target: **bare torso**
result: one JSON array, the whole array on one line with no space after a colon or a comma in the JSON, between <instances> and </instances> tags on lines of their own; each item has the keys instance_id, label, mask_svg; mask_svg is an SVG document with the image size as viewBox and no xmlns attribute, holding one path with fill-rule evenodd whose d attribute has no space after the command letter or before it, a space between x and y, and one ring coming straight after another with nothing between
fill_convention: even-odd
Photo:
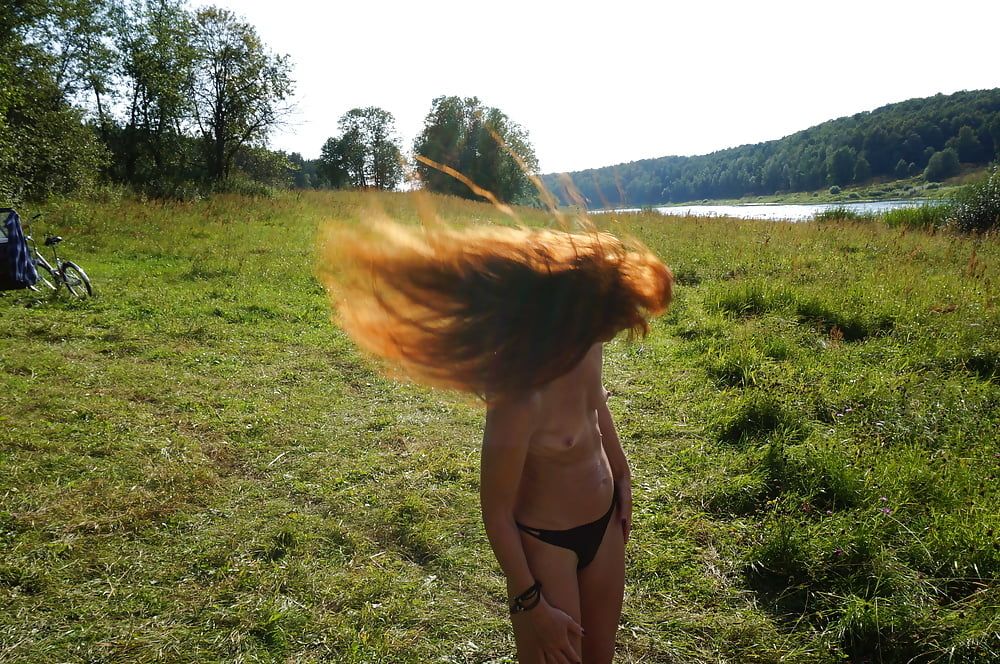
<instances>
[{"instance_id":1,"label":"bare torso","mask_svg":"<svg viewBox=\"0 0 1000 664\"><path fill-rule=\"evenodd\" d=\"M602 444L597 409L607 398L601 382L601 348L596 344L573 370L539 389L532 396L537 405L539 428L530 438L514 511L515 518L521 523L535 528L558 530L571 528L595 520L605 513L611 503L613 490L612 472Z\"/></svg>"}]
</instances>

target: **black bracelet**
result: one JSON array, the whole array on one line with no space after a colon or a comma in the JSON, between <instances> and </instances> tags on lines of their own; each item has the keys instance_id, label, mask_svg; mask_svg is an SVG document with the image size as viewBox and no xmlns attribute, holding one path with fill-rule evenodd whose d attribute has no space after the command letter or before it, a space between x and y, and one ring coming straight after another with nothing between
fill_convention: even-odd
<instances>
[{"instance_id":1,"label":"black bracelet","mask_svg":"<svg viewBox=\"0 0 1000 664\"><path fill-rule=\"evenodd\" d=\"M540 581L536 581L531 587L511 600L510 607L510 612L512 615L530 610L537 606L541 598L541 589L542 585Z\"/></svg>"}]
</instances>

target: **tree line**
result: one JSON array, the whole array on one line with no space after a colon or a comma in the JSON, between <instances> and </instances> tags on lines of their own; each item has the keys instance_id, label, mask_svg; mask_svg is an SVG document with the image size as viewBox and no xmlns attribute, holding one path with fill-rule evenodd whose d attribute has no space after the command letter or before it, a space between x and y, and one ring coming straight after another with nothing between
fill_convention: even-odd
<instances>
[{"instance_id":1,"label":"tree line","mask_svg":"<svg viewBox=\"0 0 1000 664\"><path fill-rule=\"evenodd\" d=\"M426 157L418 163L405 156L391 113L376 107L351 109L338 120L338 134L325 142L319 160L269 149L268 137L289 115L294 87L289 56L273 53L250 24L232 12L216 7L189 9L185 0L8 0L0 6L0 196L0 201L37 200L56 194L82 194L104 182L116 183L151 196L182 197L220 190L259 192L263 187L396 188L410 176L429 189L475 199L472 189L428 163L456 170L505 201L526 201L532 192L525 170L537 171L537 160L525 130L499 110L482 104L477 98L441 97L435 99L411 154Z\"/></svg>"},{"instance_id":2,"label":"tree line","mask_svg":"<svg viewBox=\"0 0 1000 664\"><path fill-rule=\"evenodd\" d=\"M455 172L505 202L526 203L533 202L535 193L529 175L538 172L538 162L526 130L497 108L485 106L477 97L441 96L433 100L422 130L414 142L412 163L404 157L402 145L397 135L392 114L378 107L355 108L343 115L338 122L339 134L326 140L320 157L312 167L315 172L312 186L388 189L397 188L408 174L430 191L468 198L479 198L475 191L449 171Z\"/></svg>"},{"instance_id":3,"label":"tree line","mask_svg":"<svg viewBox=\"0 0 1000 664\"><path fill-rule=\"evenodd\" d=\"M982 165L1000 157L1000 88L913 99L855 115L829 121L778 140L733 148L699 156L671 156L569 173L573 185L590 207L631 206L795 192L922 175L927 181L938 181L958 173L961 163ZM542 179L565 203L573 203L573 197L554 175Z\"/></svg>"},{"instance_id":4,"label":"tree line","mask_svg":"<svg viewBox=\"0 0 1000 664\"><path fill-rule=\"evenodd\" d=\"M289 58L270 52L253 27L228 10L212 7L189 10L182 0L10 0L0 12L0 36L5 46L0 53L0 79L4 84L0 99L0 194L5 198L42 198L50 194L78 192L105 178L154 194L168 194L191 183L214 184L226 181L240 167L277 170L285 162L266 150L266 138L288 112L293 88Z\"/></svg>"}]
</instances>

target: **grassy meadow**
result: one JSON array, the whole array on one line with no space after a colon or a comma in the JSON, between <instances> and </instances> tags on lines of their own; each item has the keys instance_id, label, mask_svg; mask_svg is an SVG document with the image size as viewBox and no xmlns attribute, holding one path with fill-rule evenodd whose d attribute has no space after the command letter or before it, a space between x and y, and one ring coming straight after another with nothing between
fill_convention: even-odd
<instances>
[{"instance_id":1,"label":"grassy meadow","mask_svg":"<svg viewBox=\"0 0 1000 664\"><path fill-rule=\"evenodd\" d=\"M389 380L332 325L325 295L313 275L319 226L325 222L360 223L374 211L415 223L420 200L411 194L314 193L255 199L222 196L193 203L121 202L52 204L42 226L65 237L61 252L88 270L98 295L84 302L23 292L0 295L0 662L343 662L348 663L513 662L504 587L478 515L478 461L483 408L468 398ZM613 341L606 350L605 381L634 477L635 520L617 662L1000 662L1000 290L999 240L926 232L868 222L832 221L798 224L619 213L596 218L613 232L642 239L674 268L677 302L642 342ZM457 224L503 219L490 206L431 197L438 215ZM527 223L548 223L543 213L524 210Z\"/></svg>"}]
</instances>

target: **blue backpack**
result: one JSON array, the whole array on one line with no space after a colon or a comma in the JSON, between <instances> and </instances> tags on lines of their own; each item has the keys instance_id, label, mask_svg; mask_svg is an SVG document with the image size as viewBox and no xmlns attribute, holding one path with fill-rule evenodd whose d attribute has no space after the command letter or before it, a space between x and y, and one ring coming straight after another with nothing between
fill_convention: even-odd
<instances>
[{"instance_id":1,"label":"blue backpack","mask_svg":"<svg viewBox=\"0 0 1000 664\"><path fill-rule=\"evenodd\" d=\"M21 226L19 217L14 210L7 208L0 208L0 219L6 215L6 220L0 228L0 290L11 290L29 288L37 283L37 272Z\"/></svg>"}]
</instances>

